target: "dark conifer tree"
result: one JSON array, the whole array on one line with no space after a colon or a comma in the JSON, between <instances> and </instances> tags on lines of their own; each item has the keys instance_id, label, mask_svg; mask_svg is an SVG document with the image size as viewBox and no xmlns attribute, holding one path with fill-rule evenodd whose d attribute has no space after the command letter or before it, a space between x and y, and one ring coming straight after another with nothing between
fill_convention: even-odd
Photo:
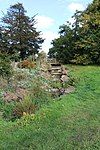
<instances>
[{"instance_id":1,"label":"dark conifer tree","mask_svg":"<svg viewBox=\"0 0 100 150\"><path fill-rule=\"evenodd\" d=\"M40 32L37 31L35 27L36 22L35 20L35 16L34 16L31 18L30 18L25 14L26 12L22 4L20 3L18 3L10 7L9 10L8 10L6 15L2 18L2 42L3 48L2 50L7 52L9 54L13 56L19 55L19 58L23 59L31 55L38 53L39 50L44 40L40 37Z\"/></svg>"}]
</instances>

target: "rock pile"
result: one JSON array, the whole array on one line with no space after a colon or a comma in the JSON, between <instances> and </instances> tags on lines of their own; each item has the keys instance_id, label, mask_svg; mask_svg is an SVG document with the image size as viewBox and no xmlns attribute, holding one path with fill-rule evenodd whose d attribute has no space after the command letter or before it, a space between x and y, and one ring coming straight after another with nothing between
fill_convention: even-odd
<instances>
[{"instance_id":1,"label":"rock pile","mask_svg":"<svg viewBox=\"0 0 100 150\"><path fill-rule=\"evenodd\" d=\"M52 63L51 61L50 66L51 66L49 71L52 77L53 81L59 81L61 83L61 87L59 88L52 88L51 90L53 94L54 92L54 94L59 96L65 94L67 94L74 91L76 89L72 86L68 86L67 88L64 87L64 83L68 83L70 79L68 75L68 70L62 65L60 63L54 62Z\"/></svg>"}]
</instances>

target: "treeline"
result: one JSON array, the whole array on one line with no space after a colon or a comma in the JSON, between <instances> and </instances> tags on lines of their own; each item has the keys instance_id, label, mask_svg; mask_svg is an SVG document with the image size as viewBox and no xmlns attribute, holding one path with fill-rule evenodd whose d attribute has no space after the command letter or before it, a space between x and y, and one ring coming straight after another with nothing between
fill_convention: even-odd
<instances>
[{"instance_id":1,"label":"treeline","mask_svg":"<svg viewBox=\"0 0 100 150\"><path fill-rule=\"evenodd\" d=\"M41 32L36 30L35 23L36 25L35 15L32 17L31 18L26 15L26 11L21 3L17 3L17 4L10 6L10 8L8 9L6 14L3 13L3 16L0 21L0 57L2 57L1 53L2 54L6 55L4 56L9 56L11 60L13 60L17 61L20 59L22 60L30 56L34 55L38 52L41 47L42 42L43 44L44 39L41 38Z\"/></svg>"},{"instance_id":2,"label":"treeline","mask_svg":"<svg viewBox=\"0 0 100 150\"><path fill-rule=\"evenodd\" d=\"M87 64L100 64L100 1L98 0L92 0L94 1L90 4L88 6L85 11L76 11L74 15L72 16L74 20L74 22L72 25L71 23L67 21L67 23L59 27L59 34L60 34L59 38L53 40L52 43L53 47L50 49L49 50L49 57L54 57L58 60L65 64L67 63L82 64L86 65Z\"/></svg>"}]
</instances>

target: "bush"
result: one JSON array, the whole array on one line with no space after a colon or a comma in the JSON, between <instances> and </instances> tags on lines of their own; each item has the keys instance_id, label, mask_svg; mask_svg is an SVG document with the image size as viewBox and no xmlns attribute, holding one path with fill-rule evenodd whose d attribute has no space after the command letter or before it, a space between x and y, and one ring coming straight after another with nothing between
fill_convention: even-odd
<instances>
[{"instance_id":1,"label":"bush","mask_svg":"<svg viewBox=\"0 0 100 150\"><path fill-rule=\"evenodd\" d=\"M0 52L0 77L1 75L4 79L6 76L7 79L11 77L13 72L13 70L11 66L11 63L9 57L5 54L1 54Z\"/></svg>"},{"instance_id":2,"label":"bush","mask_svg":"<svg viewBox=\"0 0 100 150\"><path fill-rule=\"evenodd\" d=\"M5 103L5 107L3 113L5 119L8 120L14 120L21 117L24 114L29 114L36 113L34 112L40 108L40 107L49 103L51 99L51 95L48 91L49 86L47 81L41 74L40 70L38 69L33 69L30 71L27 69L22 69L16 68L15 73L11 79L12 87L11 85L8 91L8 87L7 86L6 92L9 91L12 93L16 95L17 95L18 99L22 96L22 99L20 102L16 101L15 102L15 103L10 101ZM24 100L23 97L26 95L30 95L26 97L25 98ZM24 94L25 91L25 95Z\"/></svg>"},{"instance_id":3,"label":"bush","mask_svg":"<svg viewBox=\"0 0 100 150\"><path fill-rule=\"evenodd\" d=\"M12 102L6 103L8 102L4 103L3 101L0 101L0 105L1 113L4 115L2 115L5 120L10 121L10 120L13 121L16 119L18 119L22 117L23 115L34 114L37 108L37 107L34 103L34 101L33 103L30 96L25 96L27 97L23 97L25 98L19 102Z\"/></svg>"},{"instance_id":4,"label":"bush","mask_svg":"<svg viewBox=\"0 0 100 150\"><path fill-rule=\"evenodd\" d=\"M34 104L31 100L30 96L26 96L23 100L17 103L15 108L14 108L13 112L12 116L13 114L13 119L21 118L22 116L26 114L30 114L35 113L36 108L36 104L35 106Z\"/></svg>"},{"instance_id":5,"label":"bush","mask_svg":"<svg viewBox=\"0 0 100 150\"><path fill-rule=\"evenodd\" d=\"M70 61L73 63L83 65L87 65L92 63L92 62L88 55L86 54L80 55L76 54L74 58L74 60Z\"/></svg>"},{"instance_id":6,"label":"bush","mask_svg":"<svg viewBox=\"0 0 100 150\"><path fill-rule=\"evenodd\" d=\"M49 100L50 102L51 96L51 95L48 91L48 87L46 87L46 84L45 84L43 79L40 77L35 77L31 83L31 87L30 88L32 99L33 99L35 104L39 107L40 107L45 104L48 104Z\"/></svg>"},{"instance_id":7,"label":"bush","mask_svg":"<svg viewBox=\"0 0 100 150\"><path fill-rule=\"evenodd\" d=\"M18 63L18 67L20 68L24 68L29 69L35 68L35 62L28 60L23 60L22 62Z\"/></svg>"}]
</instances>

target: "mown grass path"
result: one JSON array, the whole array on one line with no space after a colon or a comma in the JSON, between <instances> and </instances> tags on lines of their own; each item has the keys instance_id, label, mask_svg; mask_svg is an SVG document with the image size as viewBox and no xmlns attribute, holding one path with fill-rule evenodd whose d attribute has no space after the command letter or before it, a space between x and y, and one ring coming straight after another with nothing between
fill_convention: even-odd
<instances>
[{"instance_id":1,"label":"mown grass path","mask_svg":"<svg viewBox=\"0 0 100 150\"><path fill-rule=\"evenodd\" d=\"M73 66L67 65L68 69L70 70L69 74L75 79L75 88L76 88L75 92L68 95L65 95L60 98L61 99L57 101L51 101L50 105L47 106L43 106L43 108L37 112L37 114L29 116L29 115L24 116L19 120L15 122L5 122L5 121L1 119L0 122L0 150L99 150L100 148L100 67L96 66Z\"/></svg>"}]
</instances>

